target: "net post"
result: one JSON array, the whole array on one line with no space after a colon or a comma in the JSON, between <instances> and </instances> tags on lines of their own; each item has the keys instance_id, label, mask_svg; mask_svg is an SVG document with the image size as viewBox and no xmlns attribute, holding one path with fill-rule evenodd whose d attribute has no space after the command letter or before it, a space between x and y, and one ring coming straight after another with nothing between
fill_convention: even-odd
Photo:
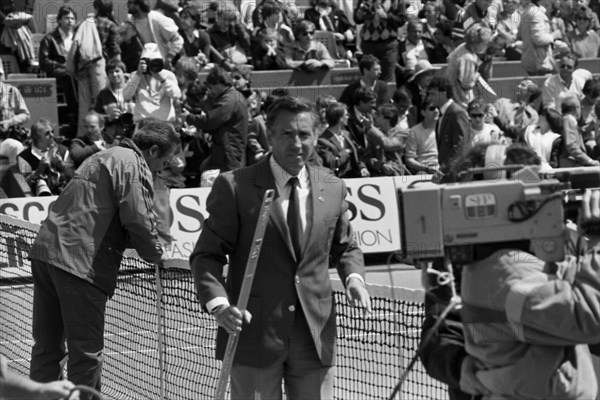
<instances>
[{"instance_id":1,"label":"net post","mask_svg":"<svg viewBox=\"0 0 600 400\"><path fill-rule=\"evenodd\" d=\"M159 380L160 400L165 400L165 385L164 354L164 322L163 324L164 316L164 310L162 306L162 290L163 292L161 277L161 270L162 264L160 263L155 265L156 297L157 325L158 347L159 369Z\"/></svg>"}]
</instances>

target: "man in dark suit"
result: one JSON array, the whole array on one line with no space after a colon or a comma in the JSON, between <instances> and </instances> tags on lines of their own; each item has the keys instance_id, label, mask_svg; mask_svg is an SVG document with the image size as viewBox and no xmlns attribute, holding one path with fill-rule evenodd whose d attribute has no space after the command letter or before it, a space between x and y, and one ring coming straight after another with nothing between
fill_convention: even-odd
<instances>
[{"instance_id":1,"label":"man in dark suit","mask_svg":"<svg viewBox=\"0 0 600 400\"><path fill-rule=\"evenodd\" d=\"M336 266L342 282L346 285L348 300L354 305L370 312L370 301L363 279L364 266L362 253L353 238L353 231L346 216L345 183L324 169L309 165L306 160L314 150L318 118L311 103L287 95L275 101L269 109L267 126L272 155L255 165L222 174L216 178L207 202L208 217L190 260L198 297L202 305L213 314L220 327L217 336L217 358L223 358L228 333L241 331L231 373L231 399L282 399L281 380L285 381L285 391L287 399L332 399L336 333L335 309L328 269ZM275 189L277 193L266 229L247 309L242 313L236 306L264 194L269 189ZM223 280L223 268L229 260L227 280Z\"/></svg>"},{"instance_id":2,"label":"man in dark suit","mask_svg":"<svg viewBox=\"0 0 600 400\"><path fill-rule=\"evenodd\" d=\"M453 90L451 82L445 76L435 76L428 87L428 97L431 101L433 106L439 107L440 115L436 128L436 136L438 151L438 158L441 169L444 174L448 171L449 163L461 150L462 139L469 130L469 117L465 108L453 101Z\"/></svg>"},{"instance_id":3,"label":"man in dark suit","mask_svg":"<svg viewBox=\"0 0 600 400\"><path fill-rule=\"evenodd\" d=\"M367 134L373 124L373 113L377 105L375 92L368 88L360 87L354 93L352 99L352 106L349 107L349 114L347 127L351 138L354 142L359 154L359 158L363 155L365 150L368 145L368 139Z\"/></svg>"},{"instance_id":4,"label":"man in dark suit","mask_svg":"<svg viewBox=\"0 0 600 400\"><path fill-rule=\"evenodd\" d=\"M363 87L373 90L377 97L377 105L378 107L383 104L389 103L390 99L389 89L387 83L379 79L381 72L381 66L379 61L375 56L367 54L361 58L358 65L361 77L347 86L343 91L339 99L339 101L351 107L353 106L353 96L355 91L360 88Z\"/></svg>"}]
</instances>

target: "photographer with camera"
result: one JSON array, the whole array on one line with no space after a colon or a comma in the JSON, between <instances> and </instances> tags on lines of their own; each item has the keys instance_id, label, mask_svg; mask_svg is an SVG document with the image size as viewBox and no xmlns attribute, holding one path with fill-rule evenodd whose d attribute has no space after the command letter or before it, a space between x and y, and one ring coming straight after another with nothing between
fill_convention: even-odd
<instances>
[{"instance_id":1,"label":"photographer with camera","mask_svg":"<svg viewBox=\"0 0 600 400\"><path fill-rule=\"evenodd\" d=\"M17 161L19 172L22 174L30 188L33 195L40 196L56 195L60 193L70 178L70 175L65 163L68 157L68 151L66 147L55 142L53 128L49 120L43 118L31 126L31 145L19 154Z\"/></svg>"},{"instance_id":2,"label":"photographer with camera","mask_svg":"<svg viewBox=\"0 0 600 400\"><path fill-rule=\"evenodd\" d=\"M439 308L449 296L448 285L440 285L432 290L428 287L428 297L437 299L429 304L423 337L432 334L430 341L423 340L420 350L421 359L431 375L449 384L450 389L459 395L450 398L470 398L467 394L480 395L485 399L596 399L598 388L588 345L600 342L600 261L598 257L600 246L597 225L600 221L600 189L589 189L583 193L577 219L577 232L572 231L570 222L557 221L563 228L567 255L560 262L546 262L540 258L548 248L535 248L529 239L472 244L472 261L452 264L462 300L460 314L454 313L433 331L433 321L439 317ZM464 182L479 176L459 174L475 167L490 169L499 166L535 164L539 166L540 160L530 148L517 144L509 146L485 143L480 143L454 161L452 168ZM539 212L547 203L563 201L563 196L553 195L539 205ZM526 183L542 183L534 172L528 171ZM499 175L490 176L487 169L482 177L498 182ZM507 183L519 179L516 172Z\"/></svg>"},{"instance_id":3,"label":"photographer with camera","mask_svg":"<svg viewBox=\"0 0 600 400\"><path fill-rule=\"evenodd\" d=\"M141 119L150 118L174 123L176 116L174 100L181 98L181 92L175 74L165 68L165 62L162 57L157 44L153 43L146 43L144 47L138 69L132 75L125 85L123 90L124 102L130 102L135 96L137 100L133 112L133 122L137 124Z\"/></svg>"},{"instance_id":4,"label":"photographer with camera","mask_svg":"<svg viewBox=\"0 0 600 400\"><path fill-rule=\"evenodd\" d=\"M29 120L30 114L24 99L19 90L13 86L3 82L3 74L0 74L0 99L2 99L2 107L0 107L0 157L4 157L8 158L8 166L16 164L17 156L24 148L22 141L27 137L27 131L21 126Z\"/></svg>"}]
</instances>

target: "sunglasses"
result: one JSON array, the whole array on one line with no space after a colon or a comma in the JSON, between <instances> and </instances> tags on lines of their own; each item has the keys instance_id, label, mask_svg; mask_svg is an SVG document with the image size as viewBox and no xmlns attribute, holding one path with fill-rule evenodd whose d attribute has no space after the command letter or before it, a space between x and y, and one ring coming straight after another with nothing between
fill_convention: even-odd
<instances>
[{"instance_id":1,"label":"sunglasses","mask_svg":"<svg viewBox=\"0 0 600 400\"><path fill-rule=\"evenodd\" d=\"M435 111L439 108L432 106L431 106L427 108L429 109L427 110L431 111Z\"/></svg>"},{"instance_id":2,"label":"sunglasses","mask_svg":"<svg viewBox=\"0 0 600 400\"><path fill-rule=\"evenodd\" d=\"M574 66L563 64L561 64L560 67L562 69L569 70L573 70L574 68Z\"/></svg>"},{"instance_id":3,"label":"sunglasses","mask_svg":"<svg viewBox=\"0 0 600 400\"><path fill-rule=\"evenodd\" d=\"M46 137L52 137L54 132L52 131L54 130L48 130L50 131L46 131L45 134Z\"/></svg>"},{"instance_id":4,"label":"sunglasses","mask_svg":"<svg viewBox=\"0 0 600 400\"><path fill-rule=\"evenodd\" d=\"M471 114L470 117L473 118L483 118L484 116L484 114Z\"/></svg>"},{"instance_id":5,"label":"sunglasses","mask_svg":"<svg viewBox=\"0 0 600 400\"><path fill-rule=\"evenodd\" d=\"M243 79L242 78L242 76L240 75L234 75L233 74L232 79L237 80Z\"/></svg>"},{"instance_id":6,"label":"sunglasses","mask_svg":"<svg viewBox=\"0 0 600 400\"><path fill-rule=\"evenodd\" d=\"M314 35L315 31L308 31L306 32L305 32L301 35L305 36Z\"/></svg>"}]
</instances>

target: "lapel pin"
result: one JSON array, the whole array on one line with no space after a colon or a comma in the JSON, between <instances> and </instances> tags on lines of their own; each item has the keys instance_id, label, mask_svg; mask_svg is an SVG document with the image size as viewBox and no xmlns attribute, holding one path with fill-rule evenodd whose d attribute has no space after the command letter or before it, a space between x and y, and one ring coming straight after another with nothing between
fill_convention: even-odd
<instances>
[{"instance_id":1,"label":"lapel pin","mask_svg":"<svg viewBox=\"0 0 600 400\"><path fill-rule=\"evenodd\" d=\"M320 196L319 195L318 199L320 202L324 202L324 198Z\"/></svg>"}]
</instances>

